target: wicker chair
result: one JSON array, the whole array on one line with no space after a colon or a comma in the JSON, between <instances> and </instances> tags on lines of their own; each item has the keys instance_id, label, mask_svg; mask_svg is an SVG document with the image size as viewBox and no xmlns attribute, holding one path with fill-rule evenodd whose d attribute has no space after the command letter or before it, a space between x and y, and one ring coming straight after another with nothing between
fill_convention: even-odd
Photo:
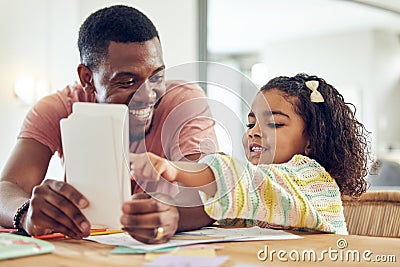
<instances>
[{"instance_id":1,"label":"wicker chair","mask_svg":"<svg viewBox=\"0 0 400 267\"><path fill-rule=\"evenodd\" d=\"M357 199L346 197L343 198L344 213L346 220L349 234L374 236L389 237L400 237L400 191L368 191L359 198Z\"/></svg>"}]
</instances>

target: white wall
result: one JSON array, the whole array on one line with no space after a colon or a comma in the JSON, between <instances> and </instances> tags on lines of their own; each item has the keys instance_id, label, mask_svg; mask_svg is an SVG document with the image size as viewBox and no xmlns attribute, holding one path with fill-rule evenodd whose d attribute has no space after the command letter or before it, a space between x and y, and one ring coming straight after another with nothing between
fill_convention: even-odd
<instances>
[{"instance_id":1,"label":"white wall","mask_svg":"<svg viewBox=\"0 0 400 267\"><path fill-rule=\"evenodd\" d=\"M101 7L109 6L113 4L124 4L132 6L139 9L151 19L158 29L164 53L164 59L167 66L172 66L197 60L198 47L197 30L198 25L197 14L197 0L170 0L166 1L154 0L122 0L118 1L112 0L86 0L84 1L79 1L80 9L80 17L83 21L88 15Z\"/></svg>"},{"instance_id":2,"label":"white wall","mask_svg":"<svg viewBox=\"0 0 400 267\"><path fill-rule=\"evenodd\" d=\"M164 58L167 66L171 66L197 60L197 0L170 0L166 1L152 0L113 1L99 0L33 0L29 1L23 0L0 0L0 33L2 37L0 44L0 121L2 128L0 143L0 169L2 169L16 141L16 137L24 117L30 107L22 104L15 97L13 93L14 80L22 76L30 76L37 80L48 80L51 92L60 89L77 79L76 68L79 62L79 55L77 47L77 39L79 27L85 18L91 13L100 8L118 3L130 5L142 10L155 24L159 31L164 53ZM60 168L56 166L51 166L50 174L59 175Z\"/></svg>"}]
</instances>

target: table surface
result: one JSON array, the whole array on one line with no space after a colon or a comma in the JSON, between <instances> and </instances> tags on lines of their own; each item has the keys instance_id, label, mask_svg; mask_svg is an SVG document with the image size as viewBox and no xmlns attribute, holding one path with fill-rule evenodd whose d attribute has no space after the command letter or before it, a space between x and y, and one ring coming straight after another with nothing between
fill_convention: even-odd
<instances>
[{"instance_id":1,"label":"table surface","mask_svg":"<svg viewBox=\"0 0 400 267\"><path fill-rule=\"evenodd\" d=\"M233 266L237 264L263 266L340 266L344 265L355 266L398 266L400 262L400 238L392 238L357 236L353 235L345 236L329 234L315 234L295 233L305 237L302 239L290 240L233 242L217 243L224 247L216 251L218 256L229 256L228 260L222 266ZM94 266L98 267L115 266L142 266L145 262L143 254L135 254L115 255L108 253L115 247L84 240L52 240L56 248L53 253L0 261L0 266L4 267L13 266L41 266L58 266L67 267ZM316 261L308 259L308 255L312 255L315 250ZM389 261L385 263L377 263L377 259ZM262 257L266 255L263 251L267 252L268 258L262 261ZM298 260L294 260L295 255L300 255ZM360 255L360 261L357 260L357 255ZM281 259L277 258L280 252ZM304 260L301 259L304 254Z\"/></svg>"}]
</instances>

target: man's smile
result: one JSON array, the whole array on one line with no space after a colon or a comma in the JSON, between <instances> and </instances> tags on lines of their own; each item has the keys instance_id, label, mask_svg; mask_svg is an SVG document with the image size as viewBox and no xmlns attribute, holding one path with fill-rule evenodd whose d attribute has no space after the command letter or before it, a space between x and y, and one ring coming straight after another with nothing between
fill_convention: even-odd
<instances>
[{"instance_id":1,"label":"man's smile","mask_svg":"<svg viewBox=\"0 0 400 267\"><path fill-rule=\"evenodd\" d=\"M151 106L149 107L137 109L129 109L129 113L133 116L140 120L145 120L149 118L151 116L154 106Z\"/></svg>"}]
</instances>

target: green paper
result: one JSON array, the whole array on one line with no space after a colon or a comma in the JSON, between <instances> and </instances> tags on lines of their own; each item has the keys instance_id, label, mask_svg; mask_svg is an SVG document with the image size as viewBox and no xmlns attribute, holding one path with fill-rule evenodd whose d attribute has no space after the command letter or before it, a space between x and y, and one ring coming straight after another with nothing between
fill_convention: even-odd
<instances>
[{"instance_id":1,"label":"green paper","mask_svg":"<svg viewBox=\"0 0 400 267\"><path fill-rule=\"evenodd\" d=\"M41 240L21 235L12 233L0 233L0 260L20 257L34 255L49 253L53 252L55 248L53 244L44 240Z\"/></svg>"}]
</instances>

